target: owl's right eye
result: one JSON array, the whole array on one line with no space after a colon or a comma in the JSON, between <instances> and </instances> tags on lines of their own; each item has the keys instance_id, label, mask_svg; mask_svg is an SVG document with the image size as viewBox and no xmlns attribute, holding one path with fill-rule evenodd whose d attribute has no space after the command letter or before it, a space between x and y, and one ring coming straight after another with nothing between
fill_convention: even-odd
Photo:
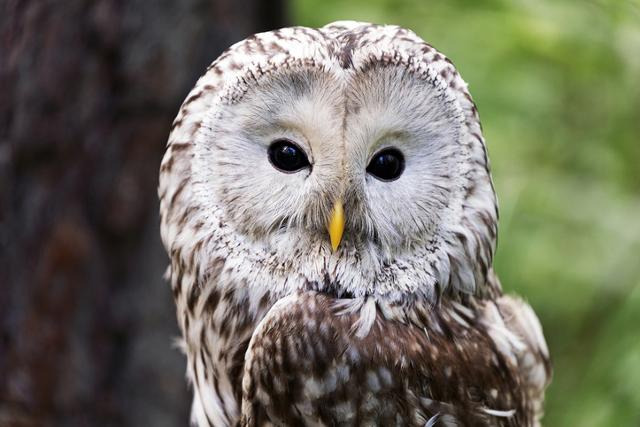
<instances>
[{"instance_id":1,"label":"owl's right eye","mask_svg":"<svg viewBox=\"0 0 640 427\"><path fill-rule=\"evenodd\" d=\"M284 139L280 139L273 142L268 149L269 160L275 168L283 172L290 173L295 172L310 165L306 155L300 147L291 141Z\"/></svg>"}]
</instances>

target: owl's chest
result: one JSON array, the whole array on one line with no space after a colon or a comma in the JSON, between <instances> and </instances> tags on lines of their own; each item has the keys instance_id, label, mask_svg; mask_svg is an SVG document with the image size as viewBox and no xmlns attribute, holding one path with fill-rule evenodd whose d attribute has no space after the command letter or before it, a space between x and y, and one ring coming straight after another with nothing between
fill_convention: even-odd
<instances>
[{"instance_id":1,"label":"owl's chest","mask_svg":"<svg viewBox=\"0 0 640 427\"><path fill-rule=\"evenodd\" d=\"M243 415L248 419L284 420L283 425L307 425L314 421L326 425L392 425L423 426L443 416L460 421L457 425L529 425L534 409L530 404L517 367L502 354L480 320L481 312L461 305L444 302L436 308L427 304L407 307L391 306L381 301L348 307L327 294L306 292L283 299L267 315L254 332L246 357L243 384Z\"/></svg>"}]
</instances>

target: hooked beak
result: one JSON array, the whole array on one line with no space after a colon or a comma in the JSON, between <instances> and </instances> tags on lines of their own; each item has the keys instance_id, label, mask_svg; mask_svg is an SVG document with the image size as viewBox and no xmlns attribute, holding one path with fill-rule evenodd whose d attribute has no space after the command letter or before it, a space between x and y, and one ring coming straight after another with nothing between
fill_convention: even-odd
<instances>
[{"instance_id":1,"label":"hooked beak","mask_svg":"<svg viewBox=\"0 0 640 427\"><path fill-rule=\"evenodd\" d=\"M331 215L330 220L328 224L328 230L332 249L335 253L341 241L343 235L345 222L343 206L342 202L339 198L335 203Z\"/></svg>"}]
</instances>

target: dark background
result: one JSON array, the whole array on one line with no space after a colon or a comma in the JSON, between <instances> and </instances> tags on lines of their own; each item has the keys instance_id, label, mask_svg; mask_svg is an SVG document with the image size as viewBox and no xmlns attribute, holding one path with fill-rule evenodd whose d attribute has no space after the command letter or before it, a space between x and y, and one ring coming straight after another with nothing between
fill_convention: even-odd
<instances>
[{"instance_id":1,"label":"dark background","mask_svg":"<svg viewBox=\"0 0 640 427\"><path fill-rule=\"evenodd\" d=\"M159 241L157 187L158 168L174 115L201 72L229 45L253 33L285 25L283 1L235 0L148 1L144 0L0 0L0 426L94 426L101 425L170 426L187 425L190 398L184 378L184 357L170 345L178 332L169 288L162 278L168 260Z\"/></svg>"}]
</instances>

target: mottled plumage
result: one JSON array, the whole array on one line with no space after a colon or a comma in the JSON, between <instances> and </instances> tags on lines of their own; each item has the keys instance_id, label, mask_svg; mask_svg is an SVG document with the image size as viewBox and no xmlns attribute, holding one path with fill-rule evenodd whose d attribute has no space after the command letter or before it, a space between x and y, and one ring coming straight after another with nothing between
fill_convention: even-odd
<instances>
[{"instance_id":1,"label":"mottled plumage","mask_svg":"<svg viewBox=\"0 0 640 427\"><path fill-rule=\"evenodd\" d=\"M503 294L491 267L497 234L497 207L477 110L461 78L450 61L407 29L352 22L338 22L320 29L296 27L258 34L231 47L211 65L184 102L175 121L160 171L161 233L172 263L169 270L194 396L192 421L199 425L537 425L542 413L543 394L550 377L548 353L538 320L528 304ZM274 142L287 141L305 153L309 164L289 174L277 169L269 158ZM401 152L404 169L391 180L378 179L366 170L373 158L389 147ZM326 227L335 219L338 200L343 208L337 250L333 251Z\"/></svg>"}]
</instances>

